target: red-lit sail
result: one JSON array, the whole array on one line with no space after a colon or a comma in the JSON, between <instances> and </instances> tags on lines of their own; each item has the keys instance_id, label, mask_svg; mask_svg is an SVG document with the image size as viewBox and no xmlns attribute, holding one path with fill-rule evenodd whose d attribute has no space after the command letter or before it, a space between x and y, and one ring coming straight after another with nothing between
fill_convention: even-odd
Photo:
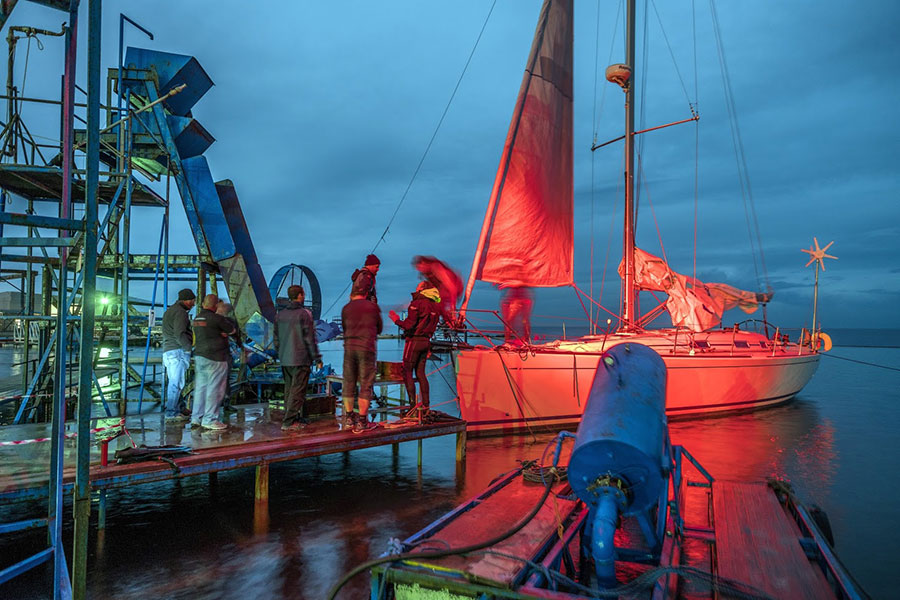
<instances>
[{"instance_id":1,"label":"red-lit sail","mask_svg":"<svg viewBox=\"0 0 900 600\"><path fill-rule=\"evenodd\" d=\"M573 243L572 72L573 25L571 0L545 0L489 203L467 291L467 297L475 279L502 284L541 287L563 286L573 284Z\"/></svg>"}]
</instances>

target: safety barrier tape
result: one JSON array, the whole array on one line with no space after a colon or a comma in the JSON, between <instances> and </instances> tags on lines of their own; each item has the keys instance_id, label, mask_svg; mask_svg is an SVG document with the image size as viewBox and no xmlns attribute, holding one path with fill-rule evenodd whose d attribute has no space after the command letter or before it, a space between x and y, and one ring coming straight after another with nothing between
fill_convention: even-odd
<instances>
[{"instance_id":1,"label":"safety barrier tape","mask_svg":"<svg viewBox=\"0 0 900 600\"><path fill-rule=\"evenodd\" d=\"M34 443L51 441L52 437L47 437L43 438L39 438L13 441L6 441L0 442L0 446L11 446ZM88 433L93 434L121 427L126 434L130 436L124 426L125 422L125 418L121 418L117 424L90 429ZM78 436L77 432L64 434L64 438L73 438Z\"/></svg>"}]
</instances>

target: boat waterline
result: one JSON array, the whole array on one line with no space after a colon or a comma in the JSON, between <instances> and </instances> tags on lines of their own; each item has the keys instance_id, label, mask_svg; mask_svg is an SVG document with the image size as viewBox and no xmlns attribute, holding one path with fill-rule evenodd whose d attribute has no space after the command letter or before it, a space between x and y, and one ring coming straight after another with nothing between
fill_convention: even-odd
<instances>
[{"instance_id":1,"label":"boat waterline","mask_svg":"<svg viewBox=\"0 0 900 600\"><path fill-rule=\"evenodd\" d=\"M788 402L809 382L818 367L820 355L802 346L788 345L771 348L741 348L731 352L709 347L705 352L676 353L663 337L655 337L656 343L644 336L634 336L625 341L614 335L600 342L589 340L558 343L551 347L512 348L507 346L492 348L483 347L461 350L457 353L457 388L462 418L467 421L469 434L505 434L577 424L580 418L605 349L621 343L644 343L659 353L667 366L666 413L669 418L706 416L712 414L750 410Z\"/></svg>"}]
</instances>

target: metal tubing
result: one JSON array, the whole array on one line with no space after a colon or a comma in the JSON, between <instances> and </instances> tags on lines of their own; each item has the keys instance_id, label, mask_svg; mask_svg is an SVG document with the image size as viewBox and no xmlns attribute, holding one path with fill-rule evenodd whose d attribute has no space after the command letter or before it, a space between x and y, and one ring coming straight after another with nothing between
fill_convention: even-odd
<instances>
[{"instance_id":1,"label":"metal tubing","mask_svg":"<svg viewBox=\"0 0 900 600\"><path fill-rule=\"evenodd\" d=\"M15 564L0 571L0 584L1 584L45 562L54 555L54 547L46 549Z\"/></svg>"},{"instance_id":2,"label":"metal tubing","mask_svg":"<svg viewBox=\"0 0 900 600\"><path fill-rule=\"evenodd\" d=\"M122 291L121 314L122 322L122 332L120 337L121 349L121 359L119 376L120 386L121 415L125 415L127 411L128 367L128 347L129 295L130 232L133 179L131 155L133 136L131 118L125 122L125 138L126 184L125 205L121 224L122 232L120 236L122 247L123 260L121 273ZM130 91L126 96L126 102L130 103Z\"/></svg>"},{"instance_id":3,"label":"metal tubing","mask_svg":"<svg viewBox=\"0 0 900 600\"><path fill-rule=\"evenodd\" d=\"M137 410L139 415L141 413L144 388L148 362L151 337L151 327L148 320L147 336L142 370ZM160 264L159 260L157 260L151 302L151 306L155 310L159 276ZM157 259L159 258L162 249L166 226L165 216L161 228L159 247L157 254Z\"/></svg>"},{"instance_id":4,"label":"metal tubing","mask_svg":"<svg viewBox=\"0 0 900 600\"><path fill-rule=\"evenodd\" d=\"M39 519L33 519L9 523L0 524L0 534L4 534L48 525L48 522L46 518L41 518Z\"/></svg>"},{"instance_id":5,"label":"metal tubing","mask_svg":"<svg viewBox=\"0 0 900 600\"><path fill-rule=\"evenodd\" d=\"M592 511L591 525L592 529L591 552L595 565L595 570L598 582L602 587L609 588L615 587L616 583L615 576L615 558L614 537L618 515L616 496L617 490L608 489L608 493L603 494Z\"/></svg>"},{"instance_id":6,"label":"metal tubing","mask_svg":"<svg viewBox=\"0 0 900 600\"><path fill-rule=\"evenodd\" d=\"M0 235L2 235L2 225L7 224L25 227L36 227L75 230L82 230L84 226L83 221L72 219L63 219L56 217L28 214L10 213L0 211Z\"/></svg>"},{"instance_id":7,"label":"metal tubing","mask_svg":"<svg viewBox=\"0 0 900 600\"><path fill-rule=\"evenodd\" d=\"M95 301L98 223L100 97L101 77L101 27L102 5L101 0L89 0L88 52L87 135L86 181L85 192L85 221L83 274L84 272L79 370L78 429L76 464L74 545L73 550L73 591L76 600L86 598L87 557L90 510L90 426L92 390Z\"/></svg>"}]
</instances>

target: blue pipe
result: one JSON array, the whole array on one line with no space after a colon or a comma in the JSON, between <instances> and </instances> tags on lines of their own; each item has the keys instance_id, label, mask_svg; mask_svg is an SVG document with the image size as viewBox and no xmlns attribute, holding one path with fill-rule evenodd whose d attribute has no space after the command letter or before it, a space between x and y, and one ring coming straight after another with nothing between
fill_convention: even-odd
<instances>
[{"instance_id":1,"label":"blue pipe","mask_svg":"<svg viewBox=\"0 0 900 600\"><path fill-rule=\"evenodd\" d=\"M618 504L616 498L618 491L611 488L598 490L601 495L595 506L591 509L592 521L591 553L595 566L595 572L600 586L604 588L611 588L616 586L615 571L615 554L614 537L618 515Z\"/></svg>"},{"instance_id":2,"label":"blue pipe","mask_svg":"<svg viewBox=\"0 0 900 600\"><path fill-rule=\"evenodd\" d=\"M148 322L147 338L146 341L140 388L138 402L138 414L141 414L143 394L144 390L147 366L148 362L151 338L151 328ZM162 224L156 265L151 303L153 310L156 311L156 301L159 277L160 265L159 259L162 250L164 234L166 229L165 216ZM166 409L164 404L163 410Z\"/></svg>"}]
</instances>

